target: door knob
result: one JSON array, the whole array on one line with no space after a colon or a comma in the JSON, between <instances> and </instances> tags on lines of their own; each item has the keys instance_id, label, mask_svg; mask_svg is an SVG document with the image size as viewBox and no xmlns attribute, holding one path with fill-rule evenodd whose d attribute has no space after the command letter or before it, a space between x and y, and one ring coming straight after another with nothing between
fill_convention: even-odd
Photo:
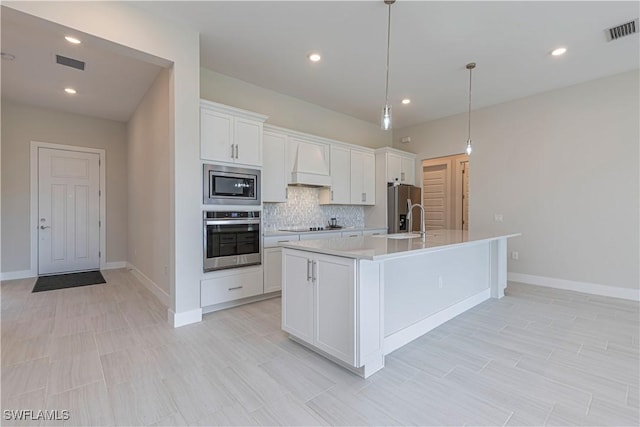
<instances>
[{"instance_id":1,"label":"door knob","mask_svg":"<svg viewBox=\"0 0 640 427\"><path fill-rule=\"evenodd\" d=\"M50 226L46 226L42 225L41 224L40 229L45 230L43 229L51 228Z\"/></svg>"}]
</instances>

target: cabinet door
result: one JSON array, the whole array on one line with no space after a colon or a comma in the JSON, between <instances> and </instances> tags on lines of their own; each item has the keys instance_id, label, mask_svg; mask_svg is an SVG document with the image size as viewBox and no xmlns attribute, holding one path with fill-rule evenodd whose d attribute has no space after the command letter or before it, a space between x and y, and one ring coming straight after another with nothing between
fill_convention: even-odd
<instances>
[{"instance_id":1,"label":"cabinet door","mask_svg":"<svg viewBox=\"0 0 640 427\"><path fill-rule=\"evenodd\" d=\"M413 158L403 157L401 159L401 175L400 182L411 185L415 185L415 162Z\"/></svg>"},{"instance_id":2,"label":"cabinet door","mask_svg":"<svg viewBox=\"0 0 640 427\"><path fill-rule=\"evenodd\" d=\"M362 179L362 192L364 193L364 197L363 204L368 205L375 205L375 155L370 153L362 153L363 176Z\"/></svg>"},{"instance_id":3,"label":"cabinet door","mask_svg":"<svg viewBox=\"0 0 640 427\"><path fill-rule=\"evenodd\" d=\"M331 191L330 203L337 204L349 204L351 196L350 193L350 182L351 178L350 173L350 150L347 148L332 146L331 149L330 170L332 182Z\"/></svg>"},{"instance_id":4,"label":"cabinet door","mask_svg":"<svg viewBox=\"0 0 640 427\"><path fill-rule=\"evenodd\" d=\"M257 166L262 166L262 123L246 119L234 118L234 130L235 156L235 162L248 165Z\"/></svg>"},{"instance_id":5,"label":"cabinet door","mask_svg":"<svg viewBox=\"0 0 640 427\"><path fill-rule=\"evenodd\" d=\"M355 365L355 260L346 258L321 255L314 255L315 261L313 274L315 279L315 345L323 351L353 366Z\"/></svg>"},{"instance_id":6,"label":"cabinet door","mask_svg":"<svg viewBox=\"0 0 640 427\"><path fill-rule=\"evenodd\" d=\"M201 147L201 158L205 160L221 161L233 163L235 155L232 144L233 138L233 116L205 109L201 109L200 125L201 125L200 137Z\"/></svg>"},{"instance_id":7,"label":"cabinet door","mask_svg":"<svg viewBox=\"0 0 640 427\"><path fill-rule=\"evenodd\" d=\"M364 173L364 153L357 151L351 151L350 162L350 176L351 180L350 191L350 200L351 204L358 205L364 204L366 195L364 191L363 179Z\"/></svg>"},{"instance_id":8,"label":"cabinet door","mask_svg":"<svg viewBox=\"0 0 640 427\"><path fill-rule=\"evenodd\" d=\"M268 132L264 132L263 137L264 152L263 159L264 162L262 172L262 202L286 202L287 198L286 193L287 186L286 167L286 145L287 137L283 134Z\"/></svg>"},{"instance_id":9,"label":"cabinet door","mask_svg":"<svg viewBox=\"0 0 640 427\"><path fill-rule=\"evenodd\" d=\"M313 345L314 329L314 287L313 283L310 279L311 275L311 266L310 259L306 256L293 252L285 250L283 254L282 312L282 329L294 336Z\"/></svg>"},{"instance_id":10,"label":"cabinet door","mask_svg":"<svg viewBox=\"0 0 640 427\"><path fill-rule=\"evenodd\" d=\"M401 181L402 164L402 160L401 156L397 155L398 154L387 153L386 158L386 166L387 176L386 178L387 182L395 182L396 180Z\"/></svg>"},{"instance_id":11,"label":"cabinet door","mask_svg":"<svg viewBox=\"0 0 640 427\"><path fill-rule=\"evenodd\" d=\"M264 248L264 293L267 293L281 290L282 284L282 249L277 247L272 248Z\"/></svg>"}]
</instances>

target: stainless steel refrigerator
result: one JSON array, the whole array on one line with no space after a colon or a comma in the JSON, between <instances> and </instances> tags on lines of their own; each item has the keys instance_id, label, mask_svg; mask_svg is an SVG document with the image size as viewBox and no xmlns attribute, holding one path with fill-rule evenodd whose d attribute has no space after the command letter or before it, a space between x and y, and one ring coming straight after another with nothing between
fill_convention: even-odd
<instances>
[{"instance_id":1,"label":"stainless steel refrigerator","mask_svg":"<svg viewBox=\"0 0 640 427\"><path fill-rule=\"evenodd\" d=\"M402 184L398 186L388 185L387 203L388 211L387 215L388 223L388 234L396 233L407 232L408 224L406 220L408 209L407 200L410 199L412 204L422 204L421 197L421 188L414 186ZM413 231L419 231L421 218L419 212L414 212Z\"/></svg>"}]
</instances>

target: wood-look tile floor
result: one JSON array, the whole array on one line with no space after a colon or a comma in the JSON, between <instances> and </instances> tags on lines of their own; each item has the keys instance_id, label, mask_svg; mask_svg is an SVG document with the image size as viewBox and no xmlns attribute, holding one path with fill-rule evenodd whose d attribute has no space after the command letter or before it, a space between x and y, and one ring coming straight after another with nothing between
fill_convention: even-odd
<instances>
[{"instance_id":1,"label":"wood-look tile floor","mask_svg":"<svg viewBox=\"0 0 640 427\"><path fill-rule=\"evenodd\" d=\"M105 271L108 284L31 294L34 280L7 281L1 285L2 410L69 410L71 419L64 422L31 422L7 421L3 412L2 425L456 425L639 425L639 305L633 302L511 283L504 299L485 302L388 356L385 369L365 381L288 339L280 329L280 298L205 315L202 323L173 329L166 323L166 309L126 270Z\"/></svg>"}]
</instances>

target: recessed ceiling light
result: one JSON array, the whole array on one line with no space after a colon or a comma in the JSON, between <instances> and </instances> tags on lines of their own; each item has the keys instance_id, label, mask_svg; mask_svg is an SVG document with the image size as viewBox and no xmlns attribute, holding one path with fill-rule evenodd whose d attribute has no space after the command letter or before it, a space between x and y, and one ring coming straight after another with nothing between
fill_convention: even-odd
<instances>
[{"instance_id":1,"label":"recessed ceiling light","mask_svg":"<svg viewBox=\"0 0 640 427\"><path fill-rule=\"evenodd\" d=\"M564 54L565 52L566 54L567 49L563 47L562 47L554 49L551 53L551 55L555 56L559 56Z\"/></svg>"},{"instance_id":2,"label":"recessed ceiling light","mask_svg":"<svg viewBox=\"0 0 640 427\"><path fill-rule=\"evenodd\" d=\"M74 37L70 36L65 36L65 41L66 39L69 43L76 44L80 44L81 42L80 40Z\"/></svg>"},{"instance_id":3,"label":"recessed ceiling light","mask_svg":"<svg viewBox=\"0 0 640 427\"><path fill-rule=\"evenodd\" d=\"M64 90L67 94L71 94L72 95L77 93L78 92L74 89L69 87L65 88Z\"/></svg>"},{"instance_id":4,"label":"recessed ceiling light","mask_svg":"<svg viewBox=\"0 0 640 427\"><path fill-rule=\"evenodd\" d=\"M319 53L315 52L308 54L308 59L313 62L318 62L321 60L321 56Z\"/></svg>"},{"instance_id":5,"label":"recessed ceiling light","mask_svg":"<svg viewBox=\"0 0 640 427\"><path fill-rule=\"evenodd\" d=\"M410 104L411 102L412 101L408 98L402 99L402 104Z\"/></svg>"}]
</instances>

